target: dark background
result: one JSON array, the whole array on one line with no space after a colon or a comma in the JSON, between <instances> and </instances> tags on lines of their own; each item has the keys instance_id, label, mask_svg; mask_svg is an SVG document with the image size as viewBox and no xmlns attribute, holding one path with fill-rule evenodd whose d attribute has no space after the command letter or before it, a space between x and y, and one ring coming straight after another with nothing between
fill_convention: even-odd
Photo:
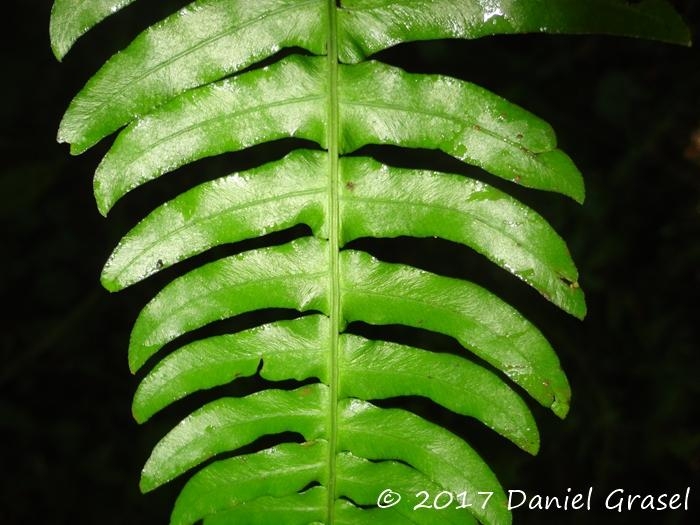
<instances>
[{"instance_id":1,"label":"dark background","mask_svg":"<svg viewBox=\"0 0 700 525\"><path fill-rule=\"evenodd\" d=\"M570 378L574 395L571 413L564 422L533 405L542 435L542 452L533 459L478 425L455 426L457 419L413 399L415 409L465 435L491 464L506 488L553 495L595 487L595 507L612 488L641 494L680 491L692 485L691 509L700 509L699 353L700 293L700 54L699 50L621 38L531 35L403 46L382 54L381 58L412 70L445 73L478 83L533 111L554 126L562 146L583 170L588 198L583 208L562 197L517 189L511 192L538 209L567 240L579 268L590 311L584 323L569 318L521 284L467 250L439 241L367 243L365 247L388 259L404 260L441 273L465 277L488 286L530 318L553 343ZM0 221L2 225L2 350L0 372L0 496L0 524L118 524L165 523L178 486L166 487L144 497L138 493L139 471L155 442L186 412L175 410L140 428L130 417L130 402L138 380L130 376L125 358L129 331L140 307L178 271L111 296L98 285L100 267L122 234L162 199L200 180L241 168L270 153L265 149L209 160L173 176L173 182L150 186L123 200L106 221L97 214L91 192L91 176L110 139L77 159L54 140L61 114L74 94L105 59L135 36L137 30L185 2L158 7L139 1L82 39L61 65L51 56L48 38L49 1L6 3L3 53ZM515 511L515 523L637 523L680 524L696 522L689 513L667 512L635 514ZM416 152L411 161L451 170L466 171L445 156ZM676 3L697 35L700 6L689 0ZM392 150L377 148L366 151L389 160L398 158ZM294 145L284 141L272 147L277 155Z\"/></svg>"}]
</instances>

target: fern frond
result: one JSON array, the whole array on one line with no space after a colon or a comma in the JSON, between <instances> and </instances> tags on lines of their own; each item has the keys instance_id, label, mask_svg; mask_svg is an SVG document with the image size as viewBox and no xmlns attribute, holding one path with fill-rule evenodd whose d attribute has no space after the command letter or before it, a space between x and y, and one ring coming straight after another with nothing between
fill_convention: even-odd
<instances>
[{"instance_id":1,"label":"fern frond","mask_svg":"<svg viewBox=\"0 0 700 525\"><path fill-rule=\"evenodd\" d=\"M468 247L530 286L567 313L582 319L587 311L577 271L563 240L539 214L500 190L473 178L423 169L397 168L356 153L366 145L380 145L437 150L507 181L584 201L583 179L571 159L559 149L551 126L527 111L476 85L446 76L410 73L368 58L393 45L411 41L529 32L612 33L688 43L687 29L666 2L606 0L453 1L361 0L198 0L143 32L126 49L112 57L73 100L61 123L58 137L79 154L121 129L96 171L94 185L98 208L104 215L127 193L194 161L285 138L305 139L318 149L295 149L281 159L201 183L152 211L122 239L103 268L102 284L115 292L212 248L306 224L312 234L226 257L196 268L170 282L141 310L131 334L128 363L132 371L148 368L134 397L133 416L141 423L190 394L256 375L271 382L298 381L304 385L287 389L266 384L247 396L216 398L186 417L156 445L142 472L141 489L148 492L192 470L175 505L170 523L326 524L510 524L506 495L491 469L461 437L403 408L381 408L376 401L418 395L457 415L473 418L528 452L537 453L540 439L532 413L510 382L562 418L569 412L570 388L557 357L542 333L513 307L477 284L376 258L347 244L360 238L437 237ZM77 10L69 0L55 1L51 29L53 50L60 59L85 31L132 1L87 0ZM465 351L458 356L383 340L371 340L347 329L351 322L415 327L454 338ZM298 318L272 321L242 331L196 340L166 353L184 335L217 321L269 308L297 310ZM489 501L419 510L407 498L383 509L378 499L388 486L402 494L493 494ZM260 437L281 435L278 445L254 448Z\"/></svg>"}]
</instances>

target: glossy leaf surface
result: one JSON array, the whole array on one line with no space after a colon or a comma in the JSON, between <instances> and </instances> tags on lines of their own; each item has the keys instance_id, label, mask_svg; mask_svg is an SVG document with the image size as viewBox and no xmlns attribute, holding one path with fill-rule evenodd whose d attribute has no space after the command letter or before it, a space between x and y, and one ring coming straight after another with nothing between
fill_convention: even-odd
<instances>
[{"instance_id":1,"label":"glossy leaf surface","mask_svg":"<svg viewBox=\"0 0 700 525\"><path fill-rule=\"evenodd\" d=\"M329 27L325 0L200 0L147 30L125 50L105 64L73 102L61 125L59 140L70 143L73 153L80 153L136 116L143 114L184 90L217 80L265 58L286 47L299 47L315 54L323 54ZM632 3L621 0L530 0L523 2L503 0L345 0L338 11L337 49L340 61L354 63L386 48L402 42L443 38L475 38L488 35L533 32L574 33L609 33L657 39L682 44L690 43L689 30L664 0L648 0ZM51 21L51 38L55 53L60 59L80 35L133 0L87 0L77 4L72 0L56 0Z\"/></svg>"},{"instance_id":2,"label":"glossy leaf surface","mask_svg":"<svg viewBox=\"0 0 700 525\"><path fill-rule=\"evenodd\" d=\"M686 45L690 44L690 33L682 20L668 3L662 0L625 1L621 0L531 0L523 1L501 0L345 0L339 13L341 37L344 44L340 49L340 59L345 62L356 62L382 50L402 42L443 38L471 39L491 35L521 33L602 33L647 38Z\"/></svg>"},{"instance_id":3,"label":"glossy leaf surface","mask_svg":"<svg viewBox=\"0 0 700 525\"><path fill-rule=\"evenodd\" d=\"M77 39L102 20L134 2L134 0L56 0L53 5L50 28L50 36L53 50L56 57L60 60L65 56Z\"/></svg>"},{"instance_id":4,"label":"glossy leaf surface","mask_svg":"<svg viewBox=\"0 0 700 525\"><path fill-rule=\"evenodd\" d=\"M338 110L338 148L341 153L350 153L367 144L382 144L439 149L463 161L479 166L496 175L529 187L557 191L581 201L584 195L581 176L569 158L556 147L556 140L550 127L535 116L472 84L438 76L414 75L376 61L358 65L339 67ZM124 194L142 184L192 161L281 138L292 137L314 141L323 147L327 146L326 99L328 68L325 58L293 57L284 59L272 66L239 75L233 79L188 92L146 117L135 122L122 132L98 168L95 177L95 191L100 209L104 214ZM281 84L289 87L283 91L278 90Z\"/></svg>"},{"instance_id":5,"label":"glossy leaf surface","mask_svg":"<svg viewBox=\"0 0 700 525\"><path fill-rule=\"evenodd\" d=\"M111 58L73 102L61 124L59 139L70 143L73 153L80 153L137 116L147 112L173 96L193 87L208 83L240 70L259 60L269 57L281 48L297 46L318 54L322 54L326 38L323 30L326 11L324 0L255 0L204 0L193 4L144 32L123 52Z\"/></svg>"},{"instance_id":6,"label":"glossy leaf surface","mask_svg":"<svg viewBox=\"0 0 700 525\"><path fill-rule=\"evenodd\" d=\"M419 396L459 417L473 418L527 452L537 453L540 439L533 416L513 384L562 418L568 413L571 392L557 357L544 335L512 306L477 284L376 258L348 243L365 238L441 238L477 252L570 314L582 319L587 311L576 268L563 240L539 214L504 192L473 178L430 170L394 167L356 152L369 144L437 150L515 184L584 200L582 177L546 122L485 89L459 79L411 73L367 58L402 42L528 32L576 33L601 32L688 43L687 29L665 1L571 0L393 0L198 0L145 31L101 68L72 102L61 123L58 137L79 154L116 131L120 131L95 173L94 187L98 208L104 215L128 192L195 161L286 138L305 139L307 149L290 150L283 158L207 181L192 180L192 188L155 209L126 234L103 267L102 284L110 291L119 291L208 250L305 225L309 234L230 255L197 267L170 281L140 312L131 333L128 357L131 371L145 370L131 409L140 423L192 394L224 386L243 377L258 377L254 391L238 397L217 396L183 419L155 447L142 472L141 489L149 492L180 476L191 474L176 502L170 523L303 525L510 524L506 495L492 471L466 441L404 408L380 408L380 401ZM131 1L91 0L80 3L56 0L50 29L55 53L61 58L81 34ZM456 355L353 334L353 321L377 325L401 325L452 337L464 350ZM409 498L390 508L378 507L380 495L389 487L403 495L492 492L489 504L415 510ZM250 329L192 339L191 332L237 316L276 308L298 313L297 317L255 322Z\"/></svg>"}]
</instances>

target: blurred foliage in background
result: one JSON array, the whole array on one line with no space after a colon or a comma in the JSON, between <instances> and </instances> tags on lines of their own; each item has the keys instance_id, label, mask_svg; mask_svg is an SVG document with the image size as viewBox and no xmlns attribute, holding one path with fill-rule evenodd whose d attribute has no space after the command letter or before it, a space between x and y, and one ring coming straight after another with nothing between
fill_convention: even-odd
<instances>
[{"instance_id":1,"label":"blurred foliage in background","mask_svg":"<svg viewBox=\"0 0 700 525\"><path fill-rule=\"evenodd\" d=\"M656 494L692 488L691 509L700 509L700 380L700 98L700 50L619 38L531 35L489 38L478 41L412 44L383 53L384 59L410 70L445 73L481 84L551 122L563 147L579 165L587 184L587 200L583 208L560 196L520 190L513 193L547 217L570 245L588 298L589 316L582 324L541 301L535 293L467 250L445 242L423 241L421 252L409 252L399 239L375 248L384 258L406 260L446 275L460 275L488 285L538 325L555 347L571 380L574 395L571 413L563 423L533 405L542 433L542 452L533 459L480 426L455 427L447 411L430 416L469 438L495 470L505 487L553 495L593 488L599 497L613 489ZM142 428L131 420L129 408L137 380L128 373L126 354L129 330L141 306L175 274L168 272L113 297L99 287L98 277L102 264L122 234L157 203L191 185L187 180L204 180L258 163L271 151L259 149L200 162L123 200L106 221L97 213L91 193L91 175L110 141L75 159L54 138L63 111L74 94L105 59L131 40L137 31L186 2L138 2L85 37L60 65L52 58L48 41L49 0L7 4L1 115L0 220L3 226L2 295L4 305L0 375L0 423L2 435L0 524L162 524L179 487L177 483L144 497L138 493L138 474L152 446L185 411L171 412ZM667 524L699 523L687 512L629 514L525 511L514 511L518 524L656 523ZM700 35L700 5L690 0L675 2L696 35ZM465 171L447 157L415 152L429 167ZM373 152L398 161L396 151Z\"/></svg>"}]
</instances>

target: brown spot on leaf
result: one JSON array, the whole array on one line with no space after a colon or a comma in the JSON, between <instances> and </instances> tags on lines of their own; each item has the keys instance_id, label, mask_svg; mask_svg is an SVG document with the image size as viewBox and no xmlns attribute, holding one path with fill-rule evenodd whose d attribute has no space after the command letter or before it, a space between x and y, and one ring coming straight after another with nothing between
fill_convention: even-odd
<instances>
[{"instance_id":1,"label":"brown spot on leaf","mask_svg":"<svg viewBox=\"0 0 700 525\"><path fill-rule=\"evenodd\" d=\"M563 276L560 276L559 278L561 282L568 286L571 289L577 289L579 288L579 284L577 281L573 281Z\"/></svg>"}]
</instances>

